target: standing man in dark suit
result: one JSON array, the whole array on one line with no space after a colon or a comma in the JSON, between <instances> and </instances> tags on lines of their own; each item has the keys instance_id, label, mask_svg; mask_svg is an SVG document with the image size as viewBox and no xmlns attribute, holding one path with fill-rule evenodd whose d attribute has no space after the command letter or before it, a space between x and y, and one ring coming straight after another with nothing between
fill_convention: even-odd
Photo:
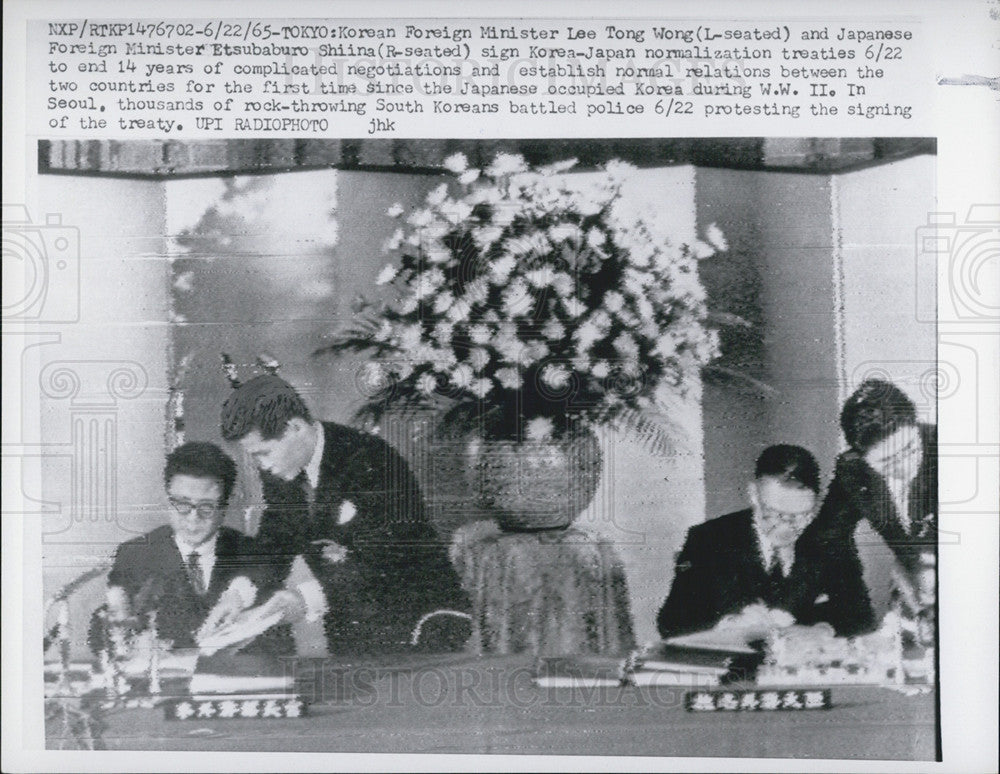
<instances>
[{"instance_id":1,"label":"standing man in dark suit","mask_svg":"<svg viewBox=\"0 0 1000 774\"><path fill-rule=\"evenodd\" d=\"M270 564L276 582L286 584L265 603L269 611L281 611L285 621L323 616L329 652L363 653L404 649L421 617L440 609L462 612L469 605L443 544L429 522L415 477L402 457L382 439L335 423L315 421L298 393L285 381L270 373L237 386L222 408L222 433L225 439L238 442L259 469L266 507L256 539L257 556ZM427 627L438 638L433 647L448 649L461 647L469 632L467 621L452 617L449 623ZM288 577L295 557L302 556L315 579L289 584Z\"/></svg>"},{"instance_id":2,"label":"standing man in dark suit","mask_svg":"<svg viewBox=\"0 0 1000 774\"><path fill-rule=\"evenodd\" d=\"M863 618L868 606L859 572L846 572L847 583L840 582L838 569L826 566L802 551L798 540L813 519L820 485L818 464L808 451L798 446L780 445L767 448L757 460L754 480L746 488L752 508L722 516L691 528L677 560L674 580L668 597L658 615L658 628L664 638L712 628L727 616L738 616L760 608L786 610L800 625L828 621L839 634L851 634L868 623Z\"/></svg>"},{"instance_id":3,"label":"standing man in dark suit","mask_svg":"<svg viewBox=\"0 0 1000 774\"><path fill-rule=\"evenodd\" d=\"M904 612L914 617L932 618L936 591L937 509L937 443L935 426L918 423L914 403L896 385L878 378L864 381L846 401L841 411L841 426L849 448L838 457L835 473L819 515L806 538L812 543L810 551L833 563L857 563L859 526L877 534L889 548L878 555L880 567L872 568L874 575L882 575L890 589L883 596L893 595L905 607ZM884 614L888 599L880 599L877 613Z\"/></svg>"},{"instance_id":4,"label":"standing man in dark suit","mask_svg":"<svg viewBox=\"0 0 1000 774\"><path fill-rule=\"evenodd\" d=\"M187 443L174 450L167 458L164 474L168 506L169 523L119 545L108 578L106 614L111 621L134 620L136 628L146 628L150 613L155 611L158 637L172 641L174 648L195 648L198 631L215 609L239 612L254 605L259 585L268 579L254 563L251 538L223 525L228 500L236 479L236 464L219 447L209 443ZM287 656L295 651L290 632L278 629L264 634L251 650ZM94 625L90 643L95 650L100 649L100 628Z\"/></svg>"}]
</instances>

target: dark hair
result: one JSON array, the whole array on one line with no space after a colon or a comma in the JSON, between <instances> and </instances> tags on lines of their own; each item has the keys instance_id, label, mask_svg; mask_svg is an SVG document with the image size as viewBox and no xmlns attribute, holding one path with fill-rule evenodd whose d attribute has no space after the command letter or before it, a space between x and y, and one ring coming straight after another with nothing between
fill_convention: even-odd
<instances>
[{"instance_id":1,"label":"dark hair","mask_svg":"<svg viewBox=\"0 0 1000 774\"><path fill-rule=\"evenodd\" d=\"M175 476L182 475L215 480L220 484L222 491L220 506L225 506L234 487L237 474L236 464L224 451L214 444L205 442L189 442L178 447L168 455L164 471L164 482L167 486Z\"/></svg>"},{"instance_id":2,"label":"dark hair","mask_svg":"<svg viewBox=\"0 0 1000 774\"><path fill-rule=\"evenodd\" d=\"M857 452L864 453L877 443L903 427L917 424L915 405L904 392L888 381L873 378L864 381L845 402L840 417L841 426L848 445Z\"/></svg>"},{"instance_id":3,"label":"dark hair","mask_svg":"<svg viewBox=\"0 0 1000 774\"><path fill-rule=\"evenodd\" d=\"M232 392L222 406L221 417L221 430L223 438L228 441L237 441L256 429L266 441L283 435L289 421L297 416L311 422L310 412L294 388L278 376L268 374L256 377L242 384Z\"/></svg>"},{"instance_id":4,"label":"dark hair","mask_svg":"<svg viewBox=\"0 0 1000 774\"><path fill-rule=\"evenodd\" d=\"M818 494L820 487L819 467L814 457L807 449L793 445L782 444L767 447L756 460L755 478L772 477L787 482L793 482L806 487Z\"/></svg>"}]
</instances>

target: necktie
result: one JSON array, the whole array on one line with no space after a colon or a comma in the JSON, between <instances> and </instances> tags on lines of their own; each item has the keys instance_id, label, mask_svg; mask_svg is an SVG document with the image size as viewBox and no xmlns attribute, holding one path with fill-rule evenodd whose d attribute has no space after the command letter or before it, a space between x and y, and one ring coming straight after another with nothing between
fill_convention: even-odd
<instances>
[{"instance_id":1,"label":"necktie","mask_svg":"<svg viewBox=\"0 0 1000 774\"><path fill-rule=\"evenodd\" d=\"M771 562L768 574L769 581L771 588L773 594L778 594L782 588L785 578L783 567L776 551L772 556Z\"/></svg>"},{"instance_id":2,"label":"necktie","mask_svg":"<svg viewBox=\"0 0 1000 774\"><path fill-rule=\"evenodd\" d=\"M192 551L188 556L186 562L186 569L189 580L193 589L198 596L203 596L206 590L202 571L199 560L201 555L196 551Z\"/></svg>"}]
</instances>

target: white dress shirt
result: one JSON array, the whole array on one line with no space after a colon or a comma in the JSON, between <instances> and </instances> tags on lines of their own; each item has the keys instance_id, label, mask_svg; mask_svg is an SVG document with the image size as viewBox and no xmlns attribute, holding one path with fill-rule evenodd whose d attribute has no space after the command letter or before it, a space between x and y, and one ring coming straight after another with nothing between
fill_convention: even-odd
<instances>
[{"instance_id":1,"label":"white dress shirt","mask_svg":"<svg viewBox=\"0 0 1000 774\"><path fill-rule=\"evenodd\" d=\"M775 558L780 562L783 574L786 578L790 574L794 561L794 545L777 547L768 537L755 515L753 519L753 526L758 540L765 571L769 573Z\"/></svg>"},{"instance_id":2,"label":"white dress shirt","mask_svg":"<svg viewBox=\"0 0 1000 774\"><path fill-rule=\"evenodd\" d=\"M218 531L212 537L198 546L193 547L184 542L175 532L174 540L185 566L187 566L189 556L194 552L198 552L198 566L201 572L202 586L205 591L209 589L216 560L216 546L218 538ZM245 607L249 607L254 604L257 594L257 586L245 576L238 576L232 580L227 589L237 592L242 599Z\"/></svg>"},{"instance_id":3,"label":"white dress shirt","mask_svg":"<svg viewBox=\"0 0 1000 774\"><path fill-rule=\"evenodd\" d=\"M216 545L218 537L217 531L212 537L198 546L191 546L186 543L175 533L174 540L186 567L190 555L194 552L198 552L198 566L201 571L202 589L207 590L210 585L212 573L216 562Z\"/></svg>"},{"instance_id":4,"label":"white dress shirt","mask_svg":"<svg viewBox=\"0 0 1000 774\"><path fill-rule=\"evenodd\" d=\"M312 622L322 617L327 611L327 601L321 585L304 563L300 561L294 564L288 580L298 591L304 603L306 620ZM322 459L325 446L325 432L322 424L318 422L314 424L317 434L317 439L313 454L304 471L309 482L314 490L318 487ZM300 580L304 574L305 578Z\"/></svg>"}]
</instances>

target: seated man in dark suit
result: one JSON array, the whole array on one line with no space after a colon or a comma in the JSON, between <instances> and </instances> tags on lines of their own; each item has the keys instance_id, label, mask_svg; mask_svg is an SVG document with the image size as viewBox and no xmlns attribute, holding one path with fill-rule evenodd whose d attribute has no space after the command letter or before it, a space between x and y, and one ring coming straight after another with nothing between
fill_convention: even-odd
<instances>
[{"instance_id":1,"label":"seated man in dark suit","mask_svg":"<svg viewBox=\"0 0 1000 774\"><path fill-rule=\"evenodd\" d=\"M339 424L316 421L294 387L270 373L244 382L229 396L222 409L222 435L228 440L238 442L259 469L266 507L255 541L255 552L273 571L273 585L282 587L263 603L266 614L280 612L284 621L324 619L328 652L361 654L403 650L411 646L411 635L424 617L441 610L464 612L469 604L443 543L431 525L415 478L404 459L381 438ZM419 644L426 649L461 649L471 630L467 620L448 613L421 627L424 636ZM296 581L292 565L300 555L314 578Z\"/></svg>"},{"instance_id":2,"label":"seated man in dark suit","mask_svg":"<svg viewBox=\"0 0 1000 774\"><path fill-rule=\"evenodd\" d=\"M808 451L798 446L780 445L767 448L756 461L755 480L747 486L751 508L722 516L691 528L677 560L674 580L668 597L658 615L658 629L664 638L710 629L726 617L762 610L784 610L799 624L808 625L822 621L830 623L838 633L854 632L857 601L864 598L859 574L846 573L855 583L841 584L833 567L820 567L799 549L798 540L813 519L820 485L818 464Z\"/></svg>"},{"instance_id":3,"label":"seated man in dark suit","mask_svg":"<svg viewBox=\"0 0 1000 774\"><path fill-rule=\"evenodd\" d=\"M113 621L131 621L134 629L146 629L151 613L155 611L158 638L171 641L174 648L195 648L198 632L215 607L238 611L253 606L264 576L253 564L250 539L236 530L222 526L228 500L236 479L236 464L219 448L211 443L188 443L177 448L168 456L164 472L169 523L119 545L108 579L107 603L100 612ZM277 629L264 634L248 650L286 656L295 653L290 631ZM98 615L91 629L91 648L98 651L104 648Z\"/></svg>"}]
</instances>

